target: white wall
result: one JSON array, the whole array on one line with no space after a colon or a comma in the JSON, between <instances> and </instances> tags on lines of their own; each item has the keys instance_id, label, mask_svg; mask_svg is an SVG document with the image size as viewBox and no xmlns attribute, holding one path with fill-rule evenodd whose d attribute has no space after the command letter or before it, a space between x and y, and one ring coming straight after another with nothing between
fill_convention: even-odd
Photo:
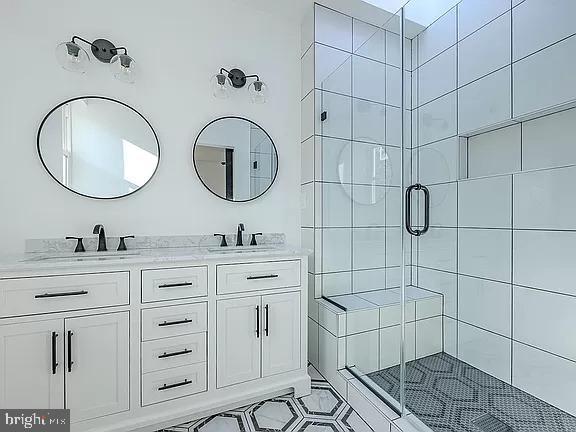
<instances>
[{"instance_id":1,"label":"white wall","mask_svg":"<svg viewBox=\"0 0 576 432\"><path fill-rule=\"evenodd\" d=\"M299 187L300 163L298 139L299 133L299 20L260 12L234 0L149 2L130 0L119 2L104 0L97 5L66 0L43 2L28 0L2 0L0 7L0 44L3 54L0 82L2 87L0 107L0 253L20 252L26 238L62 237L66 235L89 235L94 223L104 223L109 234L161 235L233 232L237 223L244 222L248 231L286 232L289 243L299 243ZM150 121L159 136L162 151L159 169L151 183L132 196L118 200L98 201L77 196L61 187L44 171L36 152L36 133L41 120L50 109L63 100L81 95L102 95L118 99L134 107ZM251 203L233 204L217 198L204 188L196 176L191 159L192 148L196 135L207 122L224 115L243 115L255 121L267 130L276 143L280 161L277 182L263 197ZM91 40L101 36L126 47L140 65L142 74L136 84L128 85L113 79L105 65L93 59L89 72L82 76L65 71L55 62L54 49L58 43L69 39L74 33ZM264 105L252 105L243 90L224 102L211 96L209 79L221 66L240 67L248 73L258 73L271 89L270 101Z\"/></svg>"}]
</instances>

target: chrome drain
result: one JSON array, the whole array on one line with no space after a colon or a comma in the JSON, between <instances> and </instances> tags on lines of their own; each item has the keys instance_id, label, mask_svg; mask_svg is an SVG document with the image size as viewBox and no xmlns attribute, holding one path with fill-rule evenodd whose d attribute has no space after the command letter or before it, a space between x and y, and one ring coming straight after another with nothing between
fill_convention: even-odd
<instances>
[{"instance_id":1,"label":"chrome drain","mask_svg":"<svg viewBox=\"0 0 576 432\"><path fill-rule=\"evenodd\" d=\"M480 431L485 432L514 432L512 428L505 423L490 414L484 414L474 420L473 423Z\"/></svg>"}]
</instances>

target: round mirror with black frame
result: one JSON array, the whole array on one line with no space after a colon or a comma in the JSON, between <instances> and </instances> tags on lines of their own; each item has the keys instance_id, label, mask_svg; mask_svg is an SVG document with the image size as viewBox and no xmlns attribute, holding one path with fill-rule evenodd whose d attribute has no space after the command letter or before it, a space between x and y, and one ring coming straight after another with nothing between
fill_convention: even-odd
<instances>
[{"instance_id":1,"label":"round mirror with black frame","mask_svg":"<svg viewBox=\"0 0 576 432\"><path fill-rule=\"evenodd\" d=\"M160 147L156 133L146 118L132 107L111 98L95 96L85 96L68 100L59 104L46 115L39 128L37 138L37 147L40 160L47 171L58 183L76 194L95 199L113 199L127 196L142 188L151 180L157 169L160 157Z\"/></svg>"},{"instance_id":2,"label":"round mirror with black frame","mask_svg":"<svg viewBox=\"0 0 576 432\"><path fill-rule=\"evenodd\" d=\"M229 116L215 119L203 128L196 139L193 151L193 162L198 176L205 187L218 197L232 202L244 202L253 200L264 194L272 185L276 178L278 170L278 155L274 142L266 131L253 121L240 117Z\"/></svg>"}]
</instances>

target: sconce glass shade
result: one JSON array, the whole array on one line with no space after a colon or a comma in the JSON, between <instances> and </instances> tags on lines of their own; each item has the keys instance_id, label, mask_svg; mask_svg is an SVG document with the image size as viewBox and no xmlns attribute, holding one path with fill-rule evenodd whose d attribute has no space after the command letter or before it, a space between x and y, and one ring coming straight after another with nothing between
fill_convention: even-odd
<instances>
[{"instance_id":1,"label":"sconce glass shade","mask_svg":"<svg viewBox=\"0 0 576 432\"><path fill-rule=\"evenodd\" d=\"M79 45L73 42L63 42L56 47L56 58L59 64L66 70L78 73L85 73L90 60L90 59L86 51Z\"/></svg>"},{"instance_id":2,"label":"sconce glass shade","mask_svg":"<svg viewBox=\"0 0 576 432\"><path fill-rule=\"evenodd\" d=\"M256 80L249 85L248 90L250 97L252 103L261 104L265 103L268 99L268 88L266 84L262 81Z\"/></svg>"},{"instance_id":3,"label":"sconce glass shade","mask_svg":"<svg viewBox=\"0 0 576 432\"><path fill-rule=\"evenodd\" d=\"M226 99L230 97L230 90L232 87L232 83L229 77L223 73L219 73L214 76L211 80L211 86L214 97L221 99Z\"/></svg>"},{"instance_id":4,"label":"sconce glass shade","mask_svg":"<svg viewBox=\"0 0 576 432\"><path fill-rule=\"evenodd\" d=\"M139 69L137 63L133 59L133 58L126 54L116 54L110 61L110 68L112 73L115 78L123 82L128 83L134 83L138 76Z\"/></svg>"}]
</instances>

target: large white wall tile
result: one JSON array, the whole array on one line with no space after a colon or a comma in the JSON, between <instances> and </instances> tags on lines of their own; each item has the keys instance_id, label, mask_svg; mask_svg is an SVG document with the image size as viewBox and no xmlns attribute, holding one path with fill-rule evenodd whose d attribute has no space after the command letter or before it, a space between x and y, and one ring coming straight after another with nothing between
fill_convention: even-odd
<instances>
[{"instance_id":1,"label":"large white wall tile","mask_svg":"<svg viewBox=\"0 0 576 432\"><path fill-rule=\"evenodd\" d=\"M458 178L459 166L459 142L457 136L418 148L418 162L419 166L418 175L418 181L426 185L437 183L456 181Z\"/></svg>"},{"instance_id":2,"label":"large white wall tile","mask_svg":"<svg viewBox=\"0 0 576 432\"><path fill-rule=\"evenodd\" d=\"M427 186L430 192L430 226L449 227L457 227L457 185L456 181L451 183ZM423 221L424 216L423 213L424 212L423 197L419 201L420 205L417 207L420 213L419 217L419 221Z\"/></svg>"},{"instance_id":3,"label":"large white wall tile","mask_svg":"<svg viewBox=\"0 0 576 432\"><path fill-rule=\"evenodd\" d=\"M353 95L354 97L382 103L386 103L386 65L369 59L357 56L353 56L352 62L353 74Z\"/></svg>"},{"instance_id":4,"label":"large white wall tile","mask_svg":"<svg viewBox=\"0 0 576 432\"><path fill-rule=\"evenodd\" d=\"M576 363L561 358L527 346L519 343L514 343L513 350L513 385L571 414L576 416L576 392L574 392L574 382L576 382Z\"/></svg>"},{"instance_id":5,"label":"large white wall tile","mask_svg":"<svg viewBox=\"0 0 576 432\"><path fill-rule=\"evenodd\" d=\"M400 69L392 66L386 65L386 76L385 81L386 91L385 100L386 104L392 105L400 108L402 101L402 84L401 80L402 78ZM381 83L377 84L381 86Z\"/></svg>"},{"instance_id":6,"label":"large white wall tile","mask_svg":"<svg viewBox=\"0 0 576 432\"><path fill-rule=\"evenodd\" d=\"M418 242L418 264L425 267L448 271L452 272L456 272L457 247L457 229L453 228L436 228L432 227L424 236L419 237Z\"/></svg>"},{"instance_id":7,"label":"large white wall tile","mask_svg":"<svg viewBox=\"0 0 576 432\"><path fill-rule=\"evenodd\" d=\"M321 230L322 238L322 243L316 246L321 249L322 265L321 272L333 272L351 270L351 254L352 250L351 229L333 228L328 228Z\"/></svg>"},{"instance_id":8,"label":"large white wall tile","mask_svg":"<svg viewBox=\"0 0 576 432\"><path fill-rule=\"evenodd\" d=\"M434 270L421 267L417 267L417 281L413 282L419 287L442 294L443 298L443 310L445 315L456 318L457 314L457 275L453 273L449 273L444 271Z\"/></svg>"},{"instance_id":9,"label":"large white wall tile","mask_svg":"<svg viewBox=\"0 0 576 432\"><path fill-rule=\"evenodd\" d=\"M315 133L319 135L345 139L351 139L351 114L352 106L350 97L323 91L315 90L315 112L314 116L315 122ZM324 110L327 114L326 121L321 121L321 115Z\"/></svg>"},{"instance_id":10,"label":"large white wall tile","mask_svg":"<svg viewBox=\"0 0 576 432\"><path fill-rule=\"evenodd\" d=\"M312 251L308 256L308 266L309 272L315 272L315 245L314 228L301 228L301 242L302 248Z\"/></svg>"},{"instance_id":11,"label":"large white wall tile","mask_svg":"<svg viewBox=\"0 0 576 432\"><path fill-rule=\"evenodd\" d=\"M509 122L511 118L511 67L506 67L463 87L458 90L458 128L460 134L466 134L486 128L491 127Z\"/></svg>"},{"instance_id":12,"label":"large white wall tile","mask_svg":"<svg viewBox=\"0 0 576 432\"><path fill-rule=\"evenodd\" d=\"M457 69L456 58L456 45L431 60L419 68L415 74L417 77L417 87L418 105L421 105L456 89L457 85L457 80L456 73Z\"/></svg>"},{"instance_id":13,"label":"large white wall tile","mask_svg":"<svg viewBox=\"0 0 576 432\"><path fill-rule=\"evenodd\" d=\"M375 26L371 25L359 20L353 19L353 52L358 55L370 58L381 62L385 62L386 52L386 42L385 31Z\"/></svg>"},{"instance_id":14,"label":"large white wall tile","mask_svg":"<svg viewBox=\"0 0 576 432\"><path fill-rule=\"evenodd\" d=\"M401 211L400 210L402 203L402 189L398 187L386 187L386 226L400 226L402 223Z\"/></svg>"},{"instance_id":15,"label":"large white wall tile","mask_svg":"<svg viewBox=\"0 0 576 432\"><path fill-rule=\"evenodd\" d=\"M511 228L512 210L512 176L498 176L500 177L484 178L458 182L458 219L460 227L479 227L502 228Z\"/></svg>"},{"instance_id":16,"label":"large white wall tile","mask_svg":"<svg viewBox=\"0 0 576 432\"><path fill-rule=\"evenodd\" d=\"M301 142L302 142L314 135L315 121L314 123L315 113L315 99L314 92L310 92L301 102Z\"/></svg>"},{"instance_id":17,"label":"large white wall tile","mask_svg":"<svg viewBox=\"0 0 576 432\"><path fill-rule=\"evenodd\" d=\"M357 184L378 185L387 185L387 166L389 163L389 157L385 146L357 142L353 142L353 183Z\"/></svg>"},{"instance_id":18,"label":"large white wall tile","mask_svg":"<svg viewBox=\"0 0 576 432\"><path fill-rule=\"evenodd\" d=\"M317 369L318 365L318 359L319 351L318 353L319 343L319 339L318 341L319 333L319 328L317 323L311 319L308 319L308 361L313 364Z\"/></svg>"},{"instance_id":19,"label":"large white wall tile","mask_svg":"<svg viewBox=\"0 0 576 432\"><path fill-rule=\"evenodd\" d=\"M387 188L382 186L360 185L353 186L353 223L355 227L382 226L386 225L385 218L385 209Z\"/></svg>"},{"instance_id":20,"label":"large white wall tile","mask_svg":"<svg viewBox=\"0 0 576 432\"><path fill-rule=\"evenodd\" d=\"M314 227L314 183L308 183L308 184L301 186L301 227Z\"/></svg>"},{"instance_id":21,"label":"large white wall tile","mask_svg":"<svg viewBox=\"0 0 576 432\"><path fill-rule=\"evenodd\" d=\"M316 153L314 161L315 163L315 179L319 181L349 183L352 181L351 175L352 167L352 143L347 140L316 136L315 139Z\"/></svg>"},{"instance_id":22,"label":"large white wall tile","mask_svg":"<svg viewBox=\"0 0 576 432\"><path fill-rule=\"evenodd\" d=\"M572 185L576 180L576 167L554 169L521 173L514 176L514 227L524 229L559 229L572 230L576 229L576 195L567 191L567 185Z\"/></svg>"},{"instance_id":23,"label":"large white wall tile","mask_svg":"<svg viewBox=\"0 0 576 432\"><path fill-rule=\"evenodd\" d=\"M400 38L399 34L386 30L386 63L401 68L401 53ZM405 70L412 70L412 44L411 39L405 38L404 45L404 52Z\"/></svg>"},{"instance_id":24,"label":"large white wall tile","mask_svg":"<svg viewBox=\"0 0 576 432\"><path fill-rule=\"evenodd\" d=\"M386 255L385 244L385 230L381 228L355 228L353 231L353 269L368 269L372 268L385 267L385 259Z\"/></svg>"},{"instance_id":25,"label":"large white wall tile","mask_svg":"<svg viewBox=\"0 0 576 432\"><path fill-rule=\"evenodd\" d=\"M457 92L453 92L422 106L417 110L418 140L419 145L427 144L457 135Z\"/></svg>"},{"instance_id":26,"label":"large white wall tile","mask_svg":"<svg viewBox=\"0 0 576 432\"><path fill-rule=\"evenodd\" d=\"M314 154L314 137L310 137L310 138L302 143L301 148L301 184L310 182L314 180L314 167L315 163Z\"/></svg>"},{"instance_id":27,"label":"large white wall tile","mask_svg":"<svg viewBox=\"0 0 576 432\"><path fill-rule=\"evenodd\" d=\"M379 268L377 269L361 270L357 270L352 272L353 282L353 292L358 293L364 292L385 289L385 274L386 270L383 268Z\"/></svg>"},{"instance_id":28,"label":"large white wall tile","mask_svg":"<svg viewBox=\"0 0 576 432\"><path fill-rule=\"evenodd\" d=\"M316 183L316 196L321 200L318 204L316 214L316 226L327 227L352 227L352 210L351 185L347 185L331 183Z\"/></svg>"},{"instance_id":29,"label":"large white wall tile","mask_svg":"<svg viewBox=\"0 0 576 432\"><path fill-rule=\"evenodd\" d=\"M481 328L509 337L511 336L511 304L512 290L511 285L487 280L464 276L459 276L458 283L458 318L461 320Z\"/></svg>"},{"instance_id":30,"label":"large white wall tile","mask_svg":"<svg viewBox=\"0 0 576 432\"><path fill-rule=\"evenodd\" d=\"M457 26L456 23L456 8L454 8L436 21L431 25L417 37L418 61L418 67L438 54L456 43Z\"/></svg>"},{"instance_id":31,"label":"large white wall tile","mask_svg":"<svg viewBox=\"0 0 576 432\"><path fill-rule=\"evenodd\" d=\"M388 327L380 330L380 369L384 369L389 367L398 365L400 362L401 338L401 329L399 325L398 326ZM406 361L411 361L415 359L416 344L415 335L415 322L411 322L406 324L406 332L405 345Z\"/></svg>"},{"instance_id":32,"label":"large white wall tile","mask_svg":"<svg viewBox=\"0 0 576 432\"><path fill-rule=\"evenodd\" d=\"M421 358L442 352L443 342L442 316L435 317L421 320L415 322L416 330L416 358Z\"/></svg>"},{"instance_id":33,"label":"large white wall tile","mask_svg":"<svg viewBox=\"0 0 576 432\"><path fill-rule=\"evenodd\" d=\"M386 114L387 108L385 105L360 99L353 99L353 140L381 144L386 144Z\"/></svg>"},{"instance_id":34,"label":"large white wall tile","mask_svg":"<svg viewBox=\"0 0 576 432\"><path fill-rule=\"evenodd\" d=\"M351 66L352 65L351 54L326 46L319 44L315 44L314 50L315 56L314 75L315 73L315 88L323 90L341 93L347 95L351 95L351 75L352 71Z\"/></svg>"},{"instance_id":35,"label":"large white wall tile","mask_svg":"<svg viewBox=\"0 0 576 432\"><path fill-rule=\"evenodd\" d=\"M401 227L394 227L390 228L386 228L386 266L388 267L401 265L401 238L403 231Z\"/></svg>"},{"instance_id":36,"label":"large white wall tile","mask_svg":"<svg viewBox=\"0 0 576 432\"><path fill-rule=\"evenodd\" d=\"M573 54L576 50L576 36L573 36L520 61L513 65L514 101L514 116L517 117L576 100L576 83L573 72L576 68L576 58Z\"/></svg>"},{"instance_id":37,"label":"large white wall tile","mask_svg":"<svg viewBox=\"0 0 576 432\"><path fill-rule=\"evenodd\" d=\"M443 316L443 351L448 354L454 357L458 358L458 349L457 326L457 322L456 320L446 316Z\"/></svg>"},{"instance_id":38,"label":"large white wall tile","mask_svg":"<svg viewBox=\"0 0 576 432\"><path fill-rule=\"evenodd\" d=\"M458 85L461 86L497 70L511 63L511 28L510 13L506 13L460 42L458 45Z\"/></svg>"},{"instance_id":39,"label":"large white wall tile","mask_svg":"<svg viewBox=\"0 0 576 432\"><path fill-rule=\"evenodd\" d=\"M458 347L459 359L507 383L511 383L511 340L487 331L479 329L461 322L459 322L458 329Z\"/></svg>"},{"instance_id":40,"label":"large white wall tile","mask_svg":"<svg viewBox=\"0 0 576 432\"><path fill-rule=\"evenodd\" d=\"M319 283L321 284L322 292L322 296L333 296L349 294L352 292L352 272L340 272L336 273L328 273L315 276L320 279Z\"/></svg>"},{"instance_id":41,"label":"large white wall tile","mask_svg":"<svg viewBox=\"0 0 576 432\"><path fill-rule=\"evenodd\" d=\"M514 231L514 283L527 286L544 289L551 291L576 295L576 287L573 282L576 278L576 247L576 232L540 231Z\"/></svg>"},{"instance_id":42,"label":"large white wall tile","mask_svg":"<svg viewBox=\"0 0 576 432\"><path fill-rule=\"evenodd\" d=\"M520 59L562 39L576 33L574 26L576 19L576 3L572 0L551 0L544 2L540 0L527 0L513 10L514 60Z\"/></svg>"},{"instance_id":43,"label":"large white wall tile","mask_svg":"<svg viewBox=\"0 0 576 432\"><path fill-rule=\"evenodd\" d=\"M576 344L573 338L569 336L571 329L576 328L576 298L564 295L514 286L514 339L547 351L567 358L576 361Z\"/></svg>"},{"instance_id":44,"label":"large white wall tile","mask_svg":"<svg viewBox=\"0 0 576 432\"><path fill-rule=\"evenodd\" d=\"M460 40L474 32L511 8L510 0L463 0L458 5L458 37Z\"/></svg>"},{"instance_id":45,"label":"large white wall tile","mask_svg":"<svg viewBox=\"0 0 576 432\"><path fill-rule=\"evenodd\" d=\"M576 135L576 109L571 109L553 115L549 115L523 123L522 128L522 155L523 167L525 170L560 166L571 164L576 164L576 147L574 138Z\"/></svg>"},{"instance_id":46,"label":"large white wall tile","mask_svg":"<svg viewBox=\"0 0 576 432\"><path fill-rule=\"evenodd\" d=\"M498 229L467 229L461 228L459 231L459 272L466 275L475 276L505 282L510 282L511 276L511 242L512 238L511 231Z\"/></svg>"},{"instance_id":47,"label":"large white wall tile","mask_svg":"<svg viewBox=\"0 0 576 432\"><path fill-rule=\"evenodd\" d=\"M315 5L315 41L327 45L351 52L352 50L352 18L328 8L323 7L319 5Z\"/></svg>"},{"instance_id":48,"label":"large white wall tile","mask_svg":"<svg viewBox=\"0 0 576 432\"><path fill-rule=\"evenodd\" d=\"M377 330L367 332L346 337L346 362L347 366L355 366L363 373L370 373L379 370L379 331Z\"/></svg>"},{"instance_id":49,"label":"large white wall tile","mask_svg":"<svg viewBox=\"0 0 576 432\"><path fill-rule=\"evenodd\" d=\"M301 59L301 98L304 98L308 93L314 89L314 61L315 63L314 47L312 46Z\"/></svg>"},{"instance_id":50,"label":"large white wall tile","mask_svg":"<svg viewBox=\"0 0 576 432\"><path fill-rule=\"evenodd\" d=\"M468 177L476 177L515 172L520 171L521 167L522 147L522 130L520 125L514 125L468 138Z\"/></svg>"}]
</instances>

